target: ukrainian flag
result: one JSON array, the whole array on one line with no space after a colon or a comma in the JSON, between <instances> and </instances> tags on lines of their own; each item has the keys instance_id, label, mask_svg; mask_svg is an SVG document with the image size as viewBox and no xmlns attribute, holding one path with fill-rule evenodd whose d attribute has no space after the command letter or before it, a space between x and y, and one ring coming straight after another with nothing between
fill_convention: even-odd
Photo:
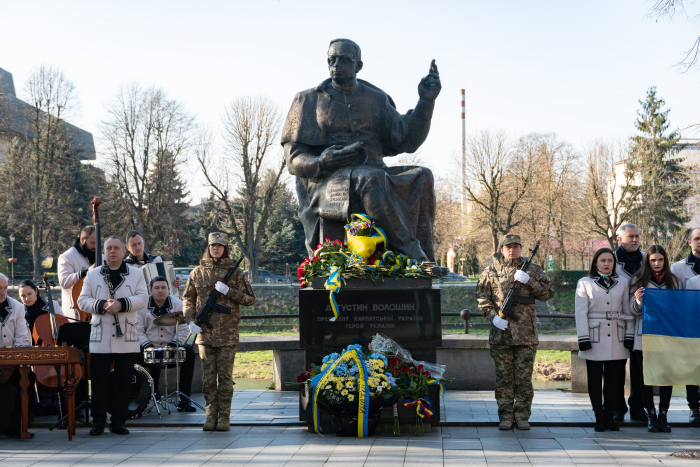
<instances>
[{"instance_id":1,"label":"ukrainian flag","mask_svg":"<svg viewBox=\"0 0 700 467\"><path fill-rule=\"evenodd\" d=\"M686 290L646 288L643 297L643 331L642 336L643 358L643 375L645 384L656 386L687 385L700 385L700 290Z\"/></svg>"}]
</instances>

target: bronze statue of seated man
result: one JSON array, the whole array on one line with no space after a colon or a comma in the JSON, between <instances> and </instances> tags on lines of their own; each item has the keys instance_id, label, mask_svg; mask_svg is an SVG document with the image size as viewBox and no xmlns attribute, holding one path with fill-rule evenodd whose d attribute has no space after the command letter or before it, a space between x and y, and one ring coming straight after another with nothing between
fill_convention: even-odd
<instances>
[{"instance_id":1,"label":"bronze statue of seated man","mask_svg":"<svg viewBox=\"0 0 700 467\"><path fill-rule=\"evenodd\" d=\"M281 141L284 148L289 172L296 177L296 187L300 205L300 217L305 230L306 244L309 254L326 237L343 240L342 226L352 213L366 213L386 232L391 250L401 252L418 261L434 261L433 228L435 213L435 198L432 172L427 168L415 166L386 167L383 158L416 151L428 136L435 101L441 90L439 75L433 60L428 76L422 78L418 86L419 100L415 108L402 115L397 111L392 98L375 86L356 77L363 66L360 47L349 39L336 39L329 44L328 63L331 77L315 87L297 94L286 119Z\"/></svg>"}]
</instances>

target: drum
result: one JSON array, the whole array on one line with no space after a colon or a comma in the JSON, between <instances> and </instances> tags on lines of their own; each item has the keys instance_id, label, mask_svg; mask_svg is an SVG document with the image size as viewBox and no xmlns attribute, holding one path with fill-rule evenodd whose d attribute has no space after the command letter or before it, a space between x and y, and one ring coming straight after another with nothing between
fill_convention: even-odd
<instances>
[{"instance_id":1,"label":"drum","mask_svg":"<svg viewBox=\"0 0 700 467\"><path fill-rule=\"evenodd\" d=\"M148 372L141 366L135 363L132 377L132 381L129 402L127 408L127 417L134 418L141 416L153 398L154 392L153 380ZM113 370L110 374L110 379L113 385Z\"/></svg>"},{"instance_id":2,"label":"drum","mask_svg":"<svg viewBox=\"0 0 700 467\"><path fill-rule=\"evenodd\" d=\"M186 353L185 348L181 347L177 349L169 347L164 347L162 348L150 348L144 350L144 363L149 365L156 364L175 364L178 357L181 364L186 361Z\"/></svg>"}]
</instances>

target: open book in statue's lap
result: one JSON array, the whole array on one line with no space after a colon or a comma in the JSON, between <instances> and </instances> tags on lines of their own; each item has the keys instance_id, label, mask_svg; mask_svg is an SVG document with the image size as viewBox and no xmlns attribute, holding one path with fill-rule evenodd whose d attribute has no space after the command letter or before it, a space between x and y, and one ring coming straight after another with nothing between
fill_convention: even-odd
<instances>
[{"instance_id":1,"label":"open book in statue's lap","mask_svg":"<svg viewBox=\"0 0 700 467\"><path fill-rule=\"evenodd\" d=\"M352 212L364 212L385 230L392 248L419 261L434 261L433 228L435 212L435 201L432 172L428 169L416 166L385 167L383 158L417 150L427 137L435 101L441 87L436 67L433 62L429 75L422 79L418 87L420 99L415 109L401 116L388 94L369 83L355 78L362 67L359 47L352 41L341 39L331 43L328 60L331 77L316 87L297 94L290 110L283 130L282 141L290 173L297 177L296 186L300 204L300 217L304 227L309 254L320 240L322 222L343 224Z\"/></svg>"}]
</instances>

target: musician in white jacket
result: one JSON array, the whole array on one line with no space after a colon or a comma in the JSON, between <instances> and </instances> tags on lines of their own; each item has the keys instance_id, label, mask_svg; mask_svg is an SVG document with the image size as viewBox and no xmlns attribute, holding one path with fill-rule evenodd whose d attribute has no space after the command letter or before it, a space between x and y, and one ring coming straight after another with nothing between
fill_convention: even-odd
<instances>
[{"instance_id":1,"label":"musician in white jacket","mask_svg":"<svg viewBox=\"0 0 700 467\"><path fill-rule=\"evenodd\" d=\"M25 317L24 305L16 300L7 296L8 278L0 272L0 348L9 347L31 347L31 341L28 327ZM21 407L19 400L22 391L19 384L20 374L16 366L0 366L0 387L5 396L0 407L0 434L5 434L14 437L19 437L21 430Z\"/></svg>"},{"instance_id":2,"label":"musician in white jacket","mask_svg":"<svg viewBox=\"0 0 700 467\"><path fill-rule=\"evenodd\" d=\"M99 435L103 433L106 422L107 403L110 403L111 423L111 432L118 434L128 434L125 424L131 383L134 366L137 362L140 349L137 328L137 311L145 307L148 301L148 293L143 273L138 269L130 267L123 261L125 250L123 241L117 235L104 239L105 266L88 271L78 302L80 309L92 314L90 342L92 390L92 409L94 424L90 434ZM113 381L110 381L110 366L114 363Z\"/></svg>"},{"instance_id":3,"label":"musician in white jacket","mask_svg":"<svg viewBox=\"0 0 700 467\"><path fill-rule=\"evenodd\" d=\"M179 346L185 348L185 361L180 364L180 377L179 390L189 397L191 393L192 380L194 372L195 353L191 347L183 345L190 333L186 324L177 325L178 334L176 339L174 325L158 325L154 323L157 318L166 314L182 312L184 303L178 298L168 294L169 286L166 278L162 276L155 276L150 283L151 294L147 306L137 312L138 321L137 330L141 347L140 364L147 368L153 379L155 392L160 394L159 383L161 368L160 364L145 364L143 351L147 349L158 349L168 347L175 349L179 339ZM187 397L182 397L178 406L178 411L196 412ZM169 390L173 389L172 385Z\"/></svg>"},{"instance_id":4,"label":"musician in white jacket","mask_svg":"<svg viewBox=\"0 0 700 467\"><path fill-rule=\"evenodd\" d=\"M610 248L601 248L594 255L589 275L578 280L575 299L575 311L579 348L578 357L586 360L589 396L595 415L595 431L620 431L613 419L616 402L616 390L618 382L619 368L629 356L629 349L633 344L633 318L629 309L629 283L626 279L615 274L615 256ZM603 389L603 376L605 385Z\"/></svg>"},{"instance_id":5,"label":"musician in white jacket","mask_svg":"<svg viewBox=\"0 0 700 467\"><path fill-rule=\"evenodd\" d=\"M72 247L59 256L57 268L58 278L62 290L61 292L62 308L66 317L77 319L79 318L77 310L72 307L72 298L71 294L72 288L79 280L87 275L88 270L94 268L95 260L95 251L96 239L95 228L92 224L82 229L79 236Z\"/></svg>"}]
</instances>

